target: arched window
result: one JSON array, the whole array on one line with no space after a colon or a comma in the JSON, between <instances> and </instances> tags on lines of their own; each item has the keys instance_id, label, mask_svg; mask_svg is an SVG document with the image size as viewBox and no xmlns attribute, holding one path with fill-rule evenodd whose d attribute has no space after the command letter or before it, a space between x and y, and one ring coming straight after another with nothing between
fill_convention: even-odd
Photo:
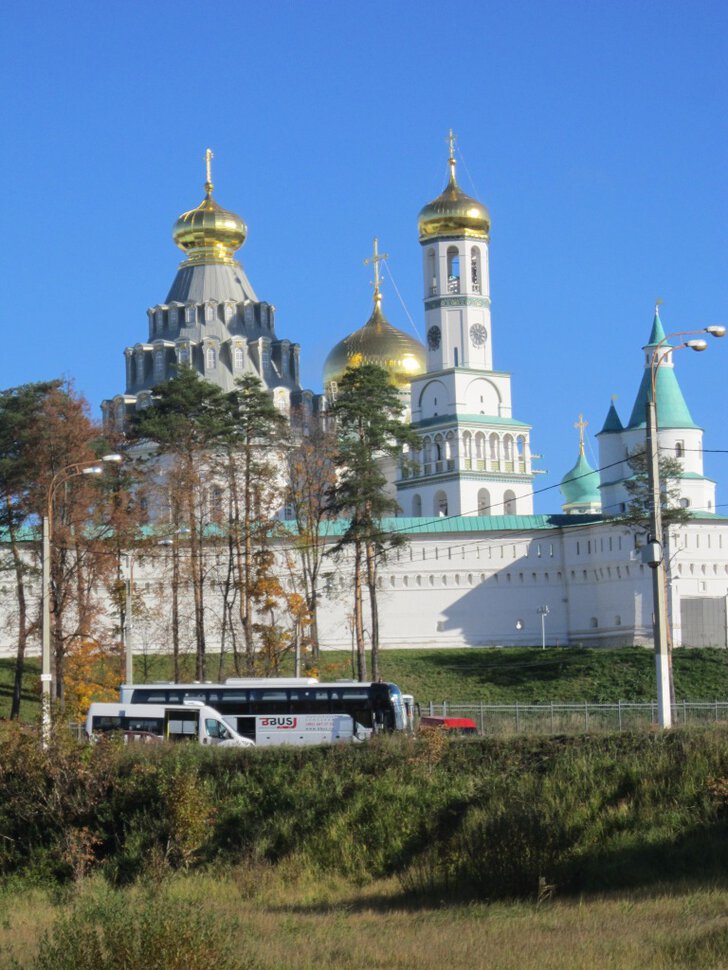
<instances>
[{"instance_id":1,"label":"arched window","mask_svg":"<svg viewBox=\"0 0 728 970\"><path fill-rule=\"evenodd\" d=\"M454 465L454 460L456 456L456 440L453 432L447 432L445 440L445 456L448 462L448 468L451 469Z\"/></svg>"},{"instance_id":2,"label":"arched window","mask_svg":"<svg viewBox=\"0 0 728 970\"><path fill-rule=\"evenodd\" d=\"M434 497L434 507L433 509L434 515L441 517L446 517L448 514L448 504L447 495L442 491L438 491Z\"/></svg>"},{"instance_id":3,"label":"arched window","mask_svg":"<svg viewBox=\"0 0 728 970\"><path fill-rule=\"evenodd\" d=\"M477 246L471 249L471 287L473 293L481 293L481 273L480 250Z\"/></svg>"},{"instance_id":4,"label":"arched window","mask_svg":"<svg viewBox=\"0 0 728 970\"><path fill-rule=\"evenodd\" d=\"M437 282L435 264L435 252L433 248L428 251L427 266L427 275L429 290L429 295L435 295L437 292Z\"/></svg>"},{"instance_id":5,"label":"arched window","mask_svg":"<svg viewBox=\"0 0 728 970\"><path fill-rule=\"evenodd\" d=\"M242 370L244 363L244 352L242 347L236 346L234 350L233 359L233 365L235 370Z\"/></svg>"},{"instance_id":6,"label":"arched window","mask_svg":"<svg viewBox=\"0 0 728 970\"><path fill-rule=\"evenodd\" d=\"M443 457L443 441L442 437L439 433L438 435L436 435L434 440L435 454L435 458L436 462L440 462Z\"/></svg>"},{"instance_id":7,"label":"arched window","mask_svg":"<svg viewBox=\"0 0 728 970\"><path fill-rule=\"evenodd\" d=\"M164 351L157 351L154 355L154 378L157 383L163 381L165 374L165 358Z\"/></svg>"},{"instance_id":8,"label":"arched window","mask_svg":"<svg viewBox=\"0 0 728 970\"><path fill-rule=\"evenodd\" d=\"M675 458L683 458L685 453L684 441L677 441L675 444Z\"/></svg>"},{"instance_id":9,"label":"arched window","mask_svg":"<svg viewBox=\"0 0 728 970\"><path fill-rule=\"evenodd\" d=\"M463 453L464 459L472 459L472 434L468 431L464 431L462 441Z\"/></svg>"},{"instance_id":10,"label":"arched window","mask_svg":"<svg viewBox=\"0 0 728 970\"><path fill-rule=\"evenodd\" d=\"M482 488L478 492L477 501L478 499L478 515L483 516L491 514L491 507L490 509L491 502L489 490Z\"/></svg>"},{"instance_id":11,"label":"arched window","mask_svg":"<svg viewBox=\"0 0 728 970\"><path fill-rule=\"evenodd\" d=\"M447 249L447 261L448 293L459 293L461 289L460 282L460 257L457 247L452 246Z\"/></svg>"},{"instance_id":12,"label":"arched window","mask_svg":"<svg viewBox=\"0 0 728 970\"><path fill-rule=\"evenodd\" d=\"M496 433L491 433L489 440L489 457L493 467L497 469L500 461L500 439Z\"/></svg>"},{"instance_id":13,"label":"arched window","mask_svg":"<svg viewBox=\"0 0 728 970\"><path fill-rule=\"evenodd\" d=\"M509 489L504 492L503 502L504 508L504 514L509 515L516 515L516 500L515 493Z\"/></svg>"},{"instance_id":14,"label":"arched window","mask_svg":"<svg viewBox=\"0 0 728 970\"><path fill-rule=\"evenodd\" d=\"M414 494L412 501L412 513L413 517L420 517L422 514L422 500L420 494Z\"/></svg>"},{"instance_id":15,"label":"arched window","mask_svg":"<svg viewBox=\"0 0 728 970\"><path fill-rule=\"evenodd\" d=\"M208 347L206 351L206 370L213 370L216 366L217 360L217 356L216 351L214 347Z\"/></svg>"}]
</instances>

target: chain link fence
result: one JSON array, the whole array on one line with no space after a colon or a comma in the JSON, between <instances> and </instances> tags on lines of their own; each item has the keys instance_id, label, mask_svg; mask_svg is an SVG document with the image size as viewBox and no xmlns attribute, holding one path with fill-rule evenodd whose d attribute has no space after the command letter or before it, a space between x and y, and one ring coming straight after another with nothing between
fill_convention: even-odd
<instances>
[{"instance_id":1,"label":"chain link fence","mask_svg":"<svg viewBox=\"0 0 728 970\"><path fill-rule=\"evenodd\" d=\"M444 701L439 704L431 703L422 706L421 713L434 716L466 717L475 720L480 736L507 736L521 734L548 735L622 731L648 728L659 723L657 702L574 703L525 704L451 703ZM674 726L728 722L728 701L678 702L672 708Z\"/></svg>"}]
</instances>

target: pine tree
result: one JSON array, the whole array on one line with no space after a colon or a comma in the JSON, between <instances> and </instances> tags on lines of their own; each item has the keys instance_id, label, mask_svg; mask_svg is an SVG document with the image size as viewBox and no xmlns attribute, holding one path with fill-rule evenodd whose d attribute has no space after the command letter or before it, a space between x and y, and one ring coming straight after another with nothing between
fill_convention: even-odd
<instances>
[{"instance_id":1,"label":"pine tree","mask_svg":"<svg viewBox=\"0 0 728 970\"><path fill-rule=\"evenodd\" d=\"M337 399L333 408L338 444L335 461L339 478L331 493L331 509L338 515L347 517L349 521L344 534L334 548L335 553L351 547L354 563L354 599L353 620L357 654L357 672L360 680L367 680L362 597L362 585L368 586L371 623L372 678L379 678L379 620L376 583L379 564L387 559L388 551L406 541L403 535L384 531L381 520L397 513L399 504L386 493L386 480L380 462L387 457L400 457L405 444L414 447L419 438L402 420L404 409L398 391L389 382L387 371L377 365L365 364L347 371L339 384Z\"/></svg>"},{"instance_id":2,"label":"pine tree","mask_svg":"<svg viewBox=\"0 0 728 970\"><path fill-rule=\"evenodd\" d=\"M176 533L184 529L189 541L187 545L193 593L196 652L196 678L206 680L205 586L206 579L205 556L206 531L208 526L206 492L211 456L216 449L223 448L230 431L230 414L227 400L223 391L215 385L200 378L192 368L182 368L176 376L154 389L153 406L135 414L133 431L137 438L155 443L160 453L171 458L171 467L164 470L167 477L165 484L169 495L170 524ZM172 634L178 651L178 630ZM175 544L173 555L178 555L179 550Z\"/></svg>"}]
</instances>

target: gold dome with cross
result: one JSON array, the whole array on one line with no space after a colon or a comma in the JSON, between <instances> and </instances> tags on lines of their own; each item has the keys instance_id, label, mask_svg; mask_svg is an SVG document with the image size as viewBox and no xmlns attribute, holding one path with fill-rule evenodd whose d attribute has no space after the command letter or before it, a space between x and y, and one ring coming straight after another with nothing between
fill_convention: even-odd
<instances>
[{"instance_id":1,"label":"gold dome with cross","mask_svg":"<svg viewBox=\"0 0 728 970\"><path fill-rule=\"evenodd\" d=\"M374 238L373 256L364 260L365 264L374 264L374 306L372 314L365 325L336 344L327 357L324 365L323 378L325 393L335 397L336 387L347 369L368 363L377 365L387 370L391 383L399 389L407 388L412 380L426 372L426 355L424 347L419 341L391 325L385 317L381 309L381 282L379 263L388 258L388 254L378 252L378 239Z\"/></svg>"},{"instance_id":2,"label":"gold dome with cross","mask_svg":"<svg viewBox=\"0 0 728 970\"><path fill-rule=\"evenodd\" d=\"M423 207L419 214L418 221L419 240L423 243L435 238L464 236L469 238L488 239L490 228L490 214L483 204L467 195L462 191L456 180L455 136L451 129L448 137L450 174L448 183L441 195Z\"/></svg>"},{"instance_id":3,"label":"gold dome with cross","mask_svg":"<svg viewBox=\"0 0 728 970\"><path fill-rule=\"evenodd\" d=\"M174 242L188 256L185 265L216 262L230 264L235 262L234 253L244 244L247 234L247 227L244 221L236 214L221 207L212 197L213 188L211 168L212 151L208 148L205 153L206 167L205 198L198 207L182 214L175 223L172 234Z\"/></svg>"}]
</instances>

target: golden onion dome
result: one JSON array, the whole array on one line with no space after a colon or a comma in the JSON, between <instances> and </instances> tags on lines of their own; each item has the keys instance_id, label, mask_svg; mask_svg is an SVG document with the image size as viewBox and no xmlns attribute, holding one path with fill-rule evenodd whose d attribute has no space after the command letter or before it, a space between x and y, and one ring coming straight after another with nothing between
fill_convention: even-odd
<instances>
[{"instance_id":1,"label":"golden onion dome","mask_svg":"<svg viewBox=\"0 0 728 970\"><path fill-rule=\"evenodd\" d=\"M238 215L223 208L215 202L212 196L214 186L211 179L210 161L213 153L208 149L206 153L207 171L207 179L205 183L206 197L199 206L183 214L177 219L172 232L174 242L187 256L186 265L212 262L235 263L234 254L244 243L247 235L247 225Z\"/></svg>"},{"instance_id":2,"label":"golden onion dome","mask_svg":"<svg viewBox=\"0 0 728 970\"><path fill-rule=\"evenodd\" d=\"M486 206L465 194L457 184L455 172L456 162L453 149L453 137L451 133L451 148L449 160L450 172L448 184L443 192L435 199L423 207L418 216L418 228L420 242L426 242L439 237L462 236L484 239L488 239L490 227L490 216Z\"/></svg>"},{"instance_id":3,"label":"golden onion dome","mask_svg":"<svg viewBox=\"0 0 728 970\"><path fill-rule=\"evenodd\" d=\"M419 341L394 327L386 319L381 310L381 294L377 286L374 295L374 310L365 325L339 342L331 351L325 360L323 373L324 389L331 392L331 385L339 382L347 369L365 364L375 364L387 370L392 384L399 389L406 389L413 379L423 374L426 368L426 350Z\"/></svg>"}]
</instances>

